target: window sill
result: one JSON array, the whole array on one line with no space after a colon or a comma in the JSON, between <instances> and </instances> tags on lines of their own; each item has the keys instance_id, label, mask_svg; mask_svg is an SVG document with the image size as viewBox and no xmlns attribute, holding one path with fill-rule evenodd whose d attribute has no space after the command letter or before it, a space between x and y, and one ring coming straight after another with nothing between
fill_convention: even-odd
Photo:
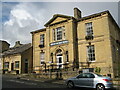
<instances>
[{"instance_id":1,"label":"window sill","mask_svg":"<svg viewBox=\"0 0 120 90\"><path fill-rule=\"evenodd\" d=\"M92 63L93 62L97 62L95 61L88 61L88 63L91 62Z\"/></svg>"}]
</instances>

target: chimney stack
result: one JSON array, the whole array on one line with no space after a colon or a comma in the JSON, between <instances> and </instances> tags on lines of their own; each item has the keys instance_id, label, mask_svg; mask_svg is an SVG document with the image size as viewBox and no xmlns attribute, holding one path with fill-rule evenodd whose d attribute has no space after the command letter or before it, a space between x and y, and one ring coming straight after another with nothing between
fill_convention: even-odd
<instances>
[{"instance_id":1,"label":"chimney stack","mask_svg":"<svg viewBox=\"0 0 120 90\"><path fill-rule=\"evenodd\" d=\"M16 45L13 47L18 47L22 45L21 43L20 45L20 41L16 41L15 44Z\"/></svg>"},{"instance_id":2,"label":"chimney stack","mask_svg":"<svg viewBox=\"0 0 120 90\"><path fill-rule=\"evenodd\" d=\"M79 19L81 18L81 12L78 8L74 8L74 18L78 20Z\"/></svg>"}]
</instances>

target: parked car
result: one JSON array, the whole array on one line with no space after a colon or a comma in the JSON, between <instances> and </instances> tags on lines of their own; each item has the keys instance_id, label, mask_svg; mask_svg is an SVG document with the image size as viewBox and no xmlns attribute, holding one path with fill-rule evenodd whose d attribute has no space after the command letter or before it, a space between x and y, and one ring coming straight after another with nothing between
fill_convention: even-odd
<instances>
[{"instance_id":1,"label":"parked car","mask_svg":"<svg viewBox=\"0 0 120 90\"><path fill-rule=\"evenodd\" d=\"M96 88L96 90L103 90L111 88L113 88L113 86L112 79L109 77L107 77L93 73L82 73L78 75L78 76L70 78L66 80L66 84L68 88L79 87L94 88Z\"/></svg>"}]
</instances>

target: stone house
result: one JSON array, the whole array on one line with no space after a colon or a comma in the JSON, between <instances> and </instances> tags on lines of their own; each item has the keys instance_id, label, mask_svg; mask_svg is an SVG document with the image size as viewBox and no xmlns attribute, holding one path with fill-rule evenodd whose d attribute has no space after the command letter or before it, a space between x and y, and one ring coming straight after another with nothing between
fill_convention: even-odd
<instances>
[{"instance_id":1,"label":"stone house","mask_svg":"<svg viewBox=\"0 0 120 90\"><path fill-rule=\"evenodd\" d=\"M10 48L6 51L4 51L2 56L3 66L3 73L20 74L27 73L31 73L32 71L32 46L29 42L29 44L20 44L20 41L17 41L14 47Z\"/></svg>"},{"instance_id":2,"label":"stone house","mask_svg":"<svg viewBox=\"0 0 120 90\"><path fill-rule=\"evenodd\" d=\"M2 65L3 67L2 57L2 53L7 50L8 50L10 45L7 41L1 40L0 41L0 70L1 72L3 68Z\"/></svg>"}]
</instances>

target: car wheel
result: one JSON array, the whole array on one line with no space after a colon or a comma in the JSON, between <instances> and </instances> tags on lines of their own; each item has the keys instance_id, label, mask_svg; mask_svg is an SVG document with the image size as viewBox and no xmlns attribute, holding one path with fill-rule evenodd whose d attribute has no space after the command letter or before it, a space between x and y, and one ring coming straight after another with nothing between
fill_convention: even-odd
<instances>
[{"instance_id":1,"label":"car wheel","mask_svg":"<svg viewBox=\"0 0 120 90\"><path fill-rule=\"evenodd\" d=\"M99 84L96 86L96 90L105 90L105 86L101 84Z\"/></svg>"},{"instance_id":2,"label":"car wheel","mask_svg":"<svg viewBox=\"0 0 120 90\"><path fill-rule=\"evenodd\" d=\"M74 88L74 83L71 81L70 80L67 84L67 87L70 88Z\"/></svg>"}]
</instances>

